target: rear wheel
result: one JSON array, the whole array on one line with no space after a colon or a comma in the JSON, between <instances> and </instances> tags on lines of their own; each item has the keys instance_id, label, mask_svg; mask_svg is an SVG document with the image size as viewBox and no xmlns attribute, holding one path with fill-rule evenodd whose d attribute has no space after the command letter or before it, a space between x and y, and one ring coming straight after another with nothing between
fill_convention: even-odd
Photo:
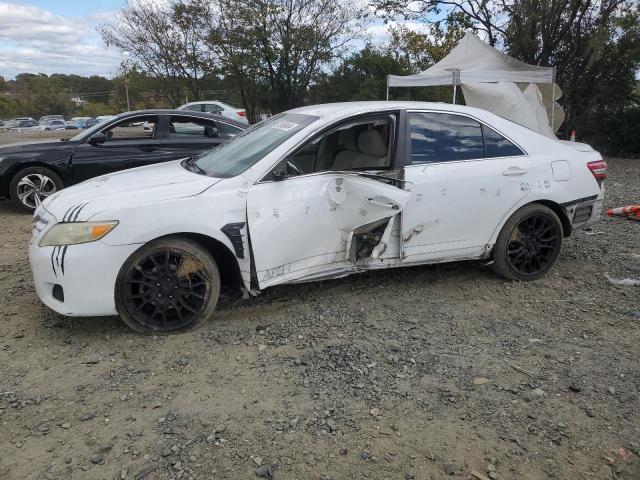
<instances>
[{"instance_id":1,"label":"rear wheel","mask_svg":"<svg viewBox=\"0 0 640 480\"><path fill-rule=\"evenodd\" d=\"M10 183L10 196L16 206L23 211L33 212L42 202L47 197L63 188L63 183L61 179L55 172L43 167L36 166L24 169L16 173L13 177Z\"/></svg>"},{"instance_id":2,"label":"rear wheel","mask_svg":"<svg viewBox=\"0 0 640 480\"><path fill-rule=\"evenodd\" d=\"M493 268L496 273L508 279L525 281L538 279L546 274L556 262L561 250L563 238L563 231L561 222L556 213L548 207L538 204L530 204L515 212L502 229L494 247L494 261Z\"/></svg>"},{"instance_id":3,"label":"rear wheel","mask_svg":"<svg viewBox=\"0 0 640 480\"><path fill-rule=\"evenodd\" d=\"M218 301L220 286L219 272L216 263L209 253L198 244L189 240L177 238L167 238L151 242L137 251L125 262L117 278L115 292L116 308L121 318L135 331L148 334L157 333L163 334L180 332L192 329L204 323L211 317Z\"/></svg>"}]
</instances>

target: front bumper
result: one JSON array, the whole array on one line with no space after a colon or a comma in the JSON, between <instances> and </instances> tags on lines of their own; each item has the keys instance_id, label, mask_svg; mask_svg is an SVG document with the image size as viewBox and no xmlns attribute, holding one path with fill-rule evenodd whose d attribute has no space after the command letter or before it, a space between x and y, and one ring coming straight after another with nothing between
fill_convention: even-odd
<instances>
[{"instance_id":1,"label":"front bumper","mask_svg":"<svg viewBox=\"0 0 640 480\"><path fill-rule=\"evenodd\" d=\"M117 314L115 306L114 293L116 279L120 268L127 258L142 245L140 244L113 246L98 241L89 243L59 247L39 247L33 241L29 247L29 258L33 274L36 291L42 302L54 311L67 316L101 316Z\"/></svg>"}]
</instances>

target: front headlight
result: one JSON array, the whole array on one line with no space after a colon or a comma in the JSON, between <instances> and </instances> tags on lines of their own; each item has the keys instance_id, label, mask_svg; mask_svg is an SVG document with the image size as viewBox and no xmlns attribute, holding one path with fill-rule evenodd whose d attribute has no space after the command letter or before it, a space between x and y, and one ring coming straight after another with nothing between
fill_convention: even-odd
<instances>
[{"instance_id":1,"label":"front headlight","mask_svg":"<svg viewBox=\"0 0 640 480\"><path fill-rule=\"evenodd\" d=\"M70 245L92 242L100 239L110 232L118 223L118 221L107 221L105 222L78 222L58 223L48 230L43 237L39 245L40 247Z\"/></svg>"}]
</instances>

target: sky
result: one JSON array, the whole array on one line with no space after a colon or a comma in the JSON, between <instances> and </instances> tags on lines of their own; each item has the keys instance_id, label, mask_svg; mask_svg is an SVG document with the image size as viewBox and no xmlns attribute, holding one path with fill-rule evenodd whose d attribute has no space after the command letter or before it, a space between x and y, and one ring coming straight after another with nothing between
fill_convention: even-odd
<instances>
[{"instance_id":1,"label":"sky","mask_svg":"<svg viewBox=\"0 0 640 480\"><path fill-rule=\"evenodd\" d=\"M0 75L6 78L12 78L18 73L26 72L37 73L73 73L83 75L101 75L110 77L115 74L122 59L120 52L106 49L95 27L110 17L124 5L124 0L0 0Z\"/></svg>"},{"instance_id":2,"label":"sky","mask_svg":"<svg viewBox=\"0 0 640 480\"><path fill-rule=\"evenodd\" d=\"M0 75L7 79L14 78L16 74L25 72L50 74L55 73L77 74L85 76L96 75L111 77L117 73L120 64L124 58L118 50L106 48L95 28L104 21L112 19L114 14L124 6L126 0L0 0ZM375 41L381 41L388 36L387 27L380 21L369 26L369 38ZM418 25L407 25L411 28L419 29Z\"/></svg>"}]
</instances>

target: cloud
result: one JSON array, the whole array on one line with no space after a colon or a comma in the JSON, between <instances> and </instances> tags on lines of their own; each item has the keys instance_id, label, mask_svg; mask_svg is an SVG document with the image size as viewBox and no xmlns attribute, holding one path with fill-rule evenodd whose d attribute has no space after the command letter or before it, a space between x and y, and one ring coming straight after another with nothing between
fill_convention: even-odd
<instances>
[{"instance_id":1,"label":"cloud","mask_svg":"<svg viewBox=\"0 0 640 480\"><path fill-rule=\"evenodd\" d=\"M367 28L366 33L368 40L377 43L384 43L388 41L390 37L390 29L396 27L402 26L412 31L426 34L430 33L430 28L429 24L412 21L404 21L400 22L396 21L391 21L386 24L379 20L378 20Z\"/></svg>"},{"instance_id":2,"label":"cloud","mask_svg":"<svg viewBox=\"0 0 640 480\"><path fill-rule=\"evenodd\" d=\"M106 48L95 30L95 24L99 18L70 19L38 7L4 2L0 2L0 75L10 78L22 72L39 73L72 73L82 75L98 75L111 76L116 73L119 64L123 59L121 53ZM105 18L101 13L100 18Z\"/></svg>"}]
</instances>

